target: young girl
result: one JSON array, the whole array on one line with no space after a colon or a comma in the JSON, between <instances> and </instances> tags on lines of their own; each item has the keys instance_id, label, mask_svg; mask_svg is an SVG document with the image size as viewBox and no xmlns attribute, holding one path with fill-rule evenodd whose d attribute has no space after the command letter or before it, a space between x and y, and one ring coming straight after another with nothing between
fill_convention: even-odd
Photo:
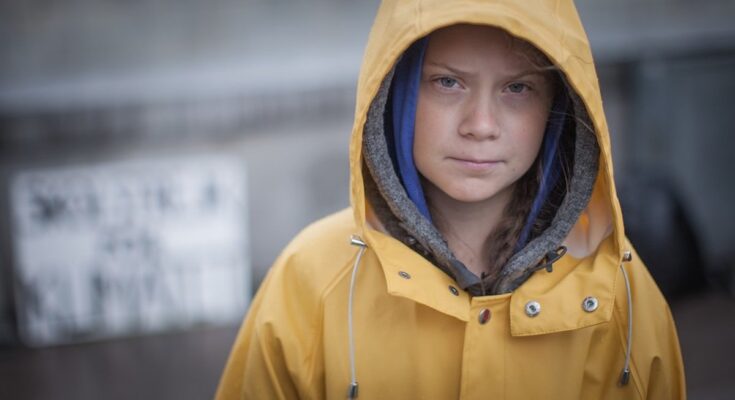
<instances>
[{"instance_id":1,"label":"young girl","mask_svg":"<svg viewBox=\"0 0 735 400\"><path fill-rule=\"evenodd\" d=\"M590 49L572 1L398 1L382 3L374 24L361 72L351 150L351 208L324 219L305 229L283 252L263 282L236 341L217 393L217 398L288 399L362 398L367 399L603 399L672 399L685 397L682 363L674 325L666 303L625 236L614 184L609 139Z\"/></svg>"}]
</instances>

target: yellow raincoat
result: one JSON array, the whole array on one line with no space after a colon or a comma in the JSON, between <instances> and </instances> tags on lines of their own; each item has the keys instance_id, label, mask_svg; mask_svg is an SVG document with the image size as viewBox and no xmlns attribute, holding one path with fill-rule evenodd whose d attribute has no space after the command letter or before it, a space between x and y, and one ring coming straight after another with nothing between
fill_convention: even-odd
<instances>
[{"instance_id":1,"label":"yellow raincoat","mask_svg":"<svg viewBox=\"0 0 735 400\"><path fill-rule=\"evenodd\" d=\"M217 399L345 399L355 374L360 399L675 399L685 398L683 368L676 331L666 302L625 236L621 212L615 191L610 143L595 70L586 35L571 0L499 0L495 1L387 0L380 7L369 39L360 76L350 154L352 207L313 224L296 237L275 262L257 294L234 345L217 392ZM363 162L363 133L370 105L384 79L405 49L414 41L439 28L459 23L497 26L543 50L564 73L588 113L600 149L599 168L591 198L563 243L570 251L553 264L553 272L537 271L511 293L472 297L439 268L373 223L373 212L365 194ZM630 371L628 384L620 384L624 368Z\"/></svg>"}]
</instances>

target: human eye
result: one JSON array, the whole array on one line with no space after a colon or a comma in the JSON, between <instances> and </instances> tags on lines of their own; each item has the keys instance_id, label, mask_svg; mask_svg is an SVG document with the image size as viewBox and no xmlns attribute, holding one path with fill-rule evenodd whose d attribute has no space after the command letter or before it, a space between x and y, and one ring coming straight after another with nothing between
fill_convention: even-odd
<instances>
[{"instance_id":1,"label":"human eye","mask_svg":"<svg viewBox=\"0 0 735 400\"><path fill-rule=\"evenodd\" d=\"M524 83L520 82L514 82L509 84L506 88L508 92L516 94L520 94L531 89L530 86Z\"/></svg>"},{"instance_id":2,"label":"human eye","mask_svg":"<svg viewBox=\"0 0 735 400\"><path fill-rule=\"evenodd\" d=\"M446 89L450 89L459 87L459 83L457 79L447 76L442 76L434 79L434 82L442 88Z\"/></svg>"}]
</instances>

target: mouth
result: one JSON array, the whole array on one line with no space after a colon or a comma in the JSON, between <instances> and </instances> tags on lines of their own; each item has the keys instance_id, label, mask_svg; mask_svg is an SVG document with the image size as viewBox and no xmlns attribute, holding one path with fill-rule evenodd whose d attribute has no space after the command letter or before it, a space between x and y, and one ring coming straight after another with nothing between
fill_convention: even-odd
<instances>
[{"instance_id":1,"label":"mouth","mask_svg":"<svg viewBox=\"0 0 735 400\"><path fill-rule=\"evenodd\" d=\"M488 159L469 158L459 157L448 157L448 159L464 168L471 170L478 171L485 171L494 168L502 162L498 160Z\"/></svg>"}]
</instances>

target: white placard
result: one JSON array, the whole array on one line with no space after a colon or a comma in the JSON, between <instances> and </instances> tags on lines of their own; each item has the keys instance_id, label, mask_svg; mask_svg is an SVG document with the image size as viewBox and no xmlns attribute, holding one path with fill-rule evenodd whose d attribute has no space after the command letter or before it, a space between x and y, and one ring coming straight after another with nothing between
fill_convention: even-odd
<instances>
[{"instance_id":1,"label":"white placard","mask_svg":"<svg viewBox=\"0 0 735 400\"><path fill-rule=\"evenodd\" d=\"M250 298L250 267L248 262L247 217L245 201L245 173L243 163L234 158L192 156L173 159L131 161L85 166L48 169L18 173L10 182L16 307L21 338L30 345L43 345L185 328L193 325L230 323L241 319Z\"/></svg>"}]
</instances>

